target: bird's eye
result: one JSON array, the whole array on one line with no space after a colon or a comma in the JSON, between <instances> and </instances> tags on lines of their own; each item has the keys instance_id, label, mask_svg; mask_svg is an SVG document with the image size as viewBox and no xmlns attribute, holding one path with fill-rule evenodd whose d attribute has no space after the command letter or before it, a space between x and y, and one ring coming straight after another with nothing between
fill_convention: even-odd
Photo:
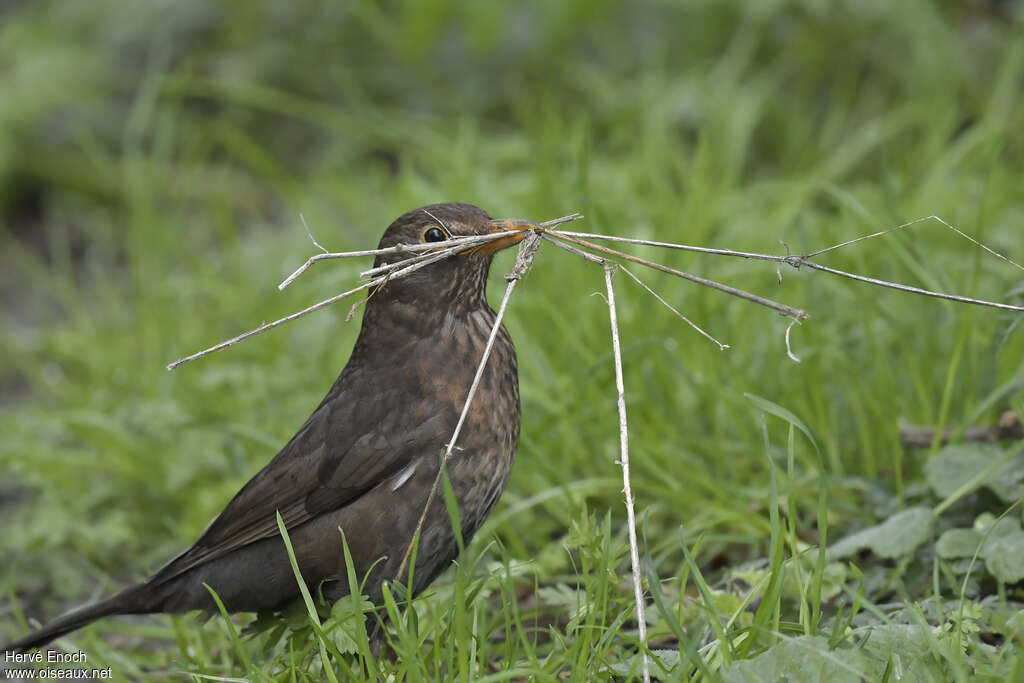
<instances>
[{"instance_id":1,"label":"bird's eye","mask_svg":"<svg viewBox=\"0 0 1024 683\"><path fill-rule=\"evenodd\" d=\"M446 234L438 227L431 227L424 232L422 238L424 242L436 242L445 241L447 238Z\"/></svg>"}]
</instances>

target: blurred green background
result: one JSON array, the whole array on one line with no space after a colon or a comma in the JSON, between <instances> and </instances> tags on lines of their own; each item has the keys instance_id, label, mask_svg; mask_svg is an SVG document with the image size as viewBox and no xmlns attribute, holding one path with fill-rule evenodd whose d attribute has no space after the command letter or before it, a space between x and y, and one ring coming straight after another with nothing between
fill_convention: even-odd
<instances>
[{"instance_id":1,"label":"blurred green background","mask_svg":"<svg viewBox=\"0 0 1024 683\"><path fill-rule=\"evenodd\" d=\"M350 287L365 263L321 263L283 293L276 284L314 251L299 220L331 251L372 248L391 219L421 204L450 200L479 204L493 215L546 220L579 210L587 218L573 229L769 253L806 252L934 213L1018 262L1024 261L1024 11L1020 2L853 2L815 0L486 3L408 2L8 2L0 5L0 388L0 540L7 591L35 619L142 577L186 544L304 420L345 363L359 325L344 303L170 373L165 363ZM784 272L781 286L772 264L642 249L634 253L804 308L812 317L792 333L799 365L785 358L785 320L764 309L650 271L644 280L732 349L722 353L623 277L617 278L630 416L634 487L656 569L664 579L681 573L681 539L705 535L697 561L710 574L766 554L768 470L761 416L743 393L762 395L801 417L823 450L824 470L804 442L795 449L799 473L790 492L804 540L815 543L816 491L823 475L830 481L829 524L850 529L890 514L916 494L928 452L900 447L897 426L993 424L1001 410L1024 409L1021 316L919 298L802 270ZM546 246L515 297L506 321L519 350L524 434L511 484L488 531L515 560L533 560L541 584L571 571L564 536L588 508L623 533L613 371L600 269ZM985 255L934 222L820 257L822 263L876 277L996 300L1024 300L1023 273ZM1 633L16 631L12 603L0 600ZM785 425L771 423L769 454L785 445ZM512 263L507 254L495 261L493 284Z\"/></svg>"}]
</instances>

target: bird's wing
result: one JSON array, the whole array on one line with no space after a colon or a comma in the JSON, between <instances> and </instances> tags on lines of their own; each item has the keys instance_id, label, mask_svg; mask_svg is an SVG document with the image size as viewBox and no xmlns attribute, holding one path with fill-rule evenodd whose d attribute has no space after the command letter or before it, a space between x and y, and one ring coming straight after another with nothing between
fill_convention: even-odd
<instances>
[{"instance_id":1,"label":"bird's wing","mask_svg":"<svg viewBox=\"0 0 1024 683\"><path fill-rule=\"evenodd\" d=\"M434 448L440 453L443 437L432 443L431 436L444 434L444 425L452 419L447 410L434 403L401 394L398 389L383 387L369 396L346 396L345 386L360 385L359 381L345 382L344 374L318 408L272 461L250 480L206 529L194 545L159 569L149 580L161 584L195 567L262 539L279 535L275 513L279 510L287 527L292 528L328 511L339 509L403 469L415 458Z\"/></svg>"}]
</instances>

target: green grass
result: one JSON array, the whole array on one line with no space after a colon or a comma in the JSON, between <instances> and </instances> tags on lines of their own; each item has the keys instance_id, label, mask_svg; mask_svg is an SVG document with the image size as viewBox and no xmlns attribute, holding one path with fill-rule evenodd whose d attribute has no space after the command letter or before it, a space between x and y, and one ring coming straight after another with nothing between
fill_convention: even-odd
<instances>
[{"instance_id":1,"label":"green grass","mask_svg":"<svg viewBox=\"0 0 1024 683\"><path fill-rule=\"evenodd\" d=\"M497 215L547 219L580 210L577 229L768 253L805 252L933 213L1020 262L1024 217L1024 16L1010 3L633 3L568 1L520 8L427 2L280 7L273 3L33 3L6 12L0 26L0 293L4 300L0 347L3 582L0 635L20 633L20 611L37 620L141 578L187 544L304 420L345 362L358 328L345 303L168 374L163 364L348 287L364 264L319 264L282 294L275 284L313 252L297 215L329 250L368 248L395 215L433 201L470 201ZM1018 537L991 519L1021 521L1013 445L965 452L901 448L898 425L990 426L1004 409L1024 414L1024 330L1017 316L900 294L810 271L784 271L780 286L773 265L640 248L634 253L804 308L812 317L792 332L799 365L785 358L785 320L745 302L637 268L647 283L732 349L721 353L625 278L616 278L633 470L648 594L649 644L666 679L815 679L1008 680L1024 674L1024 595L1012 572ZM107 620L59 641L121 677L246 676L251 680L323 680L325 660L339 678L379 675L396 679L636 679L639 667L618 456L613 364L600 269L546 246L514 297L506 318L520 357L524 433L510 485L493 517L457 564L408 610L400 593L378 608L392 615L389 646L398 656L373 662L365 646L366 604L350 600L322 610L315 628L305 607L253 627L191 617ZM872 276L990 299L1024 301L1024 276L933 223L821 257L822 263ZM818 550L917 508L935 513L835 557ZM957 555L947 533L972 530L1005 545ZM1012 464L997 477L975 476L1001 457ZM504 254L493 267L495 288L512 261Z\"/></svg>"}]
</instances>

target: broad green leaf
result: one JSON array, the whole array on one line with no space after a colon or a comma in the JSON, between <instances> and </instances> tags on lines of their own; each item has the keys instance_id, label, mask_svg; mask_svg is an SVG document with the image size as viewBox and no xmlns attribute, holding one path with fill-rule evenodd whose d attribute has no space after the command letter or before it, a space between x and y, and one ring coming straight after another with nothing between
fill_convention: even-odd
<instances>
[{"instance_id":1,"label":"broad green leaf","mask_svg":"<svg viewBox=\"0 0 1024 683\"><path fill-rule=\"evenodd\" d=\"M936 544L936 551L939 556L945 559L972 557L979 549L982 539L982 535L972 529L952 529L943 533Z\"/></svg>"},{"instance_id":2,"label":"broad green leaf","mask_svg":"<svg viewBox=\"0 0 1024 683\"><path fill-rule=\"evenodd\" d=\"M678 650L656 649L651 651L648 661L652 675L665 679L669 679L682 662L681 658ZM625 661L609 665L606 670L619 676L626 677L636 676L641 669L639 655L634 655Z\"/></svg>"},{"instance_id":3,"label":"broad green leaf","mask_svg":"<svg viewBox=\"0 0 1024 683\"><path fill-rule=\"evenodd\" d=\"M926 479L938 496L943 497L951 495L986 469L995 465L997 460L1008 457L1008 453L1001 451L997 446L980 444L946 446L925 464ZM990 489L1005 502L1012 503L1024 496L1024 451L1021 451L993 469L991 473L977 483L977 487L986 487Z\"/></svg>"},{"instance_id":4,"label":"broad green leaf","mask_svg":"<svg viewBox=\"0 0 1024 683\"><path fill-rule=\"evenodd\" d=\"M972 557L976 554L984 560L986 569L998 580L1005 583L1013 583L1024 579L1024 533L1018 520L1009 517L996 520L987 514L979 517L972 529L952 529L942 535L936 545L936 551L940 557L947 559Z\"/></svg>"},{"instance_id":5,"label":"broad green leaf","mask_svg":"<svg viewBox=\"0 0 1024 683\"><path fill-rule=\"evenodd\" d=\"M850 555L864 548L868 548L881 557L893 558L909 554L929 538L934 518L931 509L919 506L906 509L894 515L883 523L863 529L831 545L829 551L832 557L837 558Z\"/></svg>"},{"instance_id":6,"label":"broad green leaf","mask_svg":"<svg viewBox=\"0 0 1024 683\"><path fill-rule=\"evenodd\" d=\"M731 683L790 681L827 681L831 683L857 683L882 680L886 668L892 660L894 670L899 673L890 679L908 683L944 680L943 672L931 655L927 635L917 626L895 625L856 628L851 639L836 649L830 650L826 639L819 636L789 638L754 658L735 663L723 669L722 680Z\"/></svg>"},{"instance_id":7,"label":"broad green leaf","mask_svg":"<svg viewBox=\"0 0 1024 683\"><path fill-rule=\"evenodd\" d=\"M1004 583L1015 583L1024 579L1024 531L1019 530L1013 533L992 540L986 544L985 553L986 566L995 578Z\"/></svg>"}]
</instances>

